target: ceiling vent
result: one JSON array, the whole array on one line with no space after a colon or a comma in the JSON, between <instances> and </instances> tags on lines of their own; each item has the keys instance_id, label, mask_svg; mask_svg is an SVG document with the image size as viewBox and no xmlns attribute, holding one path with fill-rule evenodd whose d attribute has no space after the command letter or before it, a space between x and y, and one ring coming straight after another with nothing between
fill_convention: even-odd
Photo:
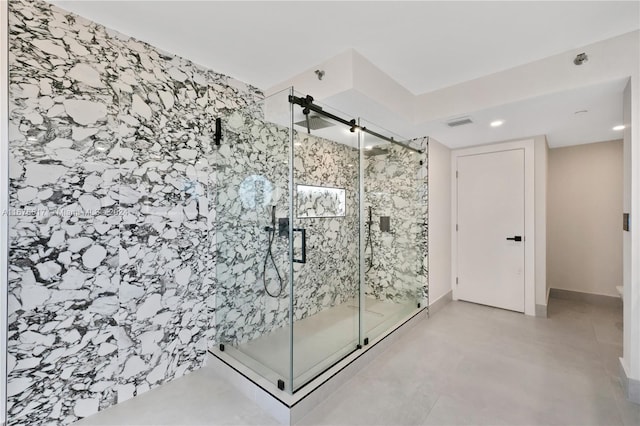
<instances>
[{"instance_id":1,"label":"ceiling vent","mask_svg":"<svg viewBox=\"0 0 640 426\"><path fill-rule=\"evenodd\" d=\"M459 118L456 118L446 123L450 127L456 127L473 123L473 122L470 117L463 117Z\"/></svg>"}]
</instances>

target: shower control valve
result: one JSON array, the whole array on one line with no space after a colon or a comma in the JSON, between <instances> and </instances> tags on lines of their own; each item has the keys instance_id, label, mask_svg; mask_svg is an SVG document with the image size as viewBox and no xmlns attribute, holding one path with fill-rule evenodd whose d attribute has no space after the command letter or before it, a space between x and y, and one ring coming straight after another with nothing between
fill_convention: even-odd
<instances>
[{"instance_id":1,"label":"shower control valve","mask_svg":"<svg viewBox=\"0 0 640 426\"><path fill-rule=\"evenodd\" d=\"M289 218L284 217L286 218L278 218L278 235L281 237L288 237L289 235Z\"/></svg>"}]
</instances>

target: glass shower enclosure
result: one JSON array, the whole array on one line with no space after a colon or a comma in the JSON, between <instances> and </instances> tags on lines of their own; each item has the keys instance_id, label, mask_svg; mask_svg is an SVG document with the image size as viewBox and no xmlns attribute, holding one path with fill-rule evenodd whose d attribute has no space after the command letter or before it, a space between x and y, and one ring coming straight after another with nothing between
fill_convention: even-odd
<instances>
[{"instance_id":1,"label":"glass shower enclosure","mask_svg":"<svg viewBox=\"0 0 640 426\"><path fill-rule=\"evenodd\" d=\"M427 305L426 235L427 177L426 138L409 141L376 126L289 89L268 97L248 115L237 113L223 119L224 139L218 150L215 171L219 184L213 197L216 207L215 227L211 243L216 249L216 339L226 353L285 392L293 393L344 358L381 338Z\"/></svg>"}]
</instances>

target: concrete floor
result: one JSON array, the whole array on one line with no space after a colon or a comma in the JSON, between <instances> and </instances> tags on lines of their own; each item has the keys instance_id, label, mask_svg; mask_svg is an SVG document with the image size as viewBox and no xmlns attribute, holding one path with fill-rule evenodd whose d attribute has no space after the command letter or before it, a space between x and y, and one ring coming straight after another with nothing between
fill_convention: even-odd
<instances>
[{"instance_id":1,"label":"concrete floor","mask_svg":"<svg viewBox=\"0 0 640 426\"><path fill-rule=\"evenodd\" d=\"M531 318L524 315L462 302L452 302L428 320L417 326L300 421L305 425L635 425L640 425L640 406L625 401L618 379L617 359L622 353L622 309L590 305L580 302L552 299L549 305L550 319ZM79 422L83 425L230 425L273 425L275 421L244 397L205 368L196 372Z\"/></svg>"}]
</instances>

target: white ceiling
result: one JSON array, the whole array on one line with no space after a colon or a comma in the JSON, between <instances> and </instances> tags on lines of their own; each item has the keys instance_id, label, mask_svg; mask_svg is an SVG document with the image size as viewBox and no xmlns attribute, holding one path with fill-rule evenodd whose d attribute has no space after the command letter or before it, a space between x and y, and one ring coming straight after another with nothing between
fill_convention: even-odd
<instances>
[{"instance_id":1,"label":"white ceiling","mask_svg":"<svg viewBox=\"0 0 640 426\"><path fill-rule=\"evenodd\" d=\"M367 1L346 2L340 1L253 2L239 1L78 1L58 0L53 3L112 28L194 61L214 70L266 89L350 48L355 49L415 95L490 74L634 30L639 27L639 1L536 1L532 2L512 1L483 2Z\"/></svg>"},{"instance_id":2,"label":"white ceiling","mask_svg":"<svg viewBox=\"0 0 640 426\"><path fill-rule=\"evenodd\" d=\"M546 135L550 148L567 146L618 139L622 138L623 132L611 129L616 125L622 124L623 115L622 108L623 92L627 81L624 79L543 96L480 111L472 112L468 114L474 123L458 127L451 128L444 122L430 123L419 128L423 133L432 136L437 140L446 141L447 147L456 148L515 139L529 136ZM505 123L499 127L491 127L490 122L501 119ZM575 113L584 110L588 112Z\"/></svg>"},{"instance_id":3,"label":"white ceiling","mask_svg":"<svg viewBox=\"0 0 640 426\"><path fill-rule=\"evenodd\" d=\"M640 28L640 1L501 1L495 2L363 1L349 2L327 1L257 1L179 1L57 0L51 2L121 32L266 90L352 47L415 95L474 79L632 31ZM622 120L621 104L625 81L613 81L479 111L469 111L473 124L451 129L442 121L415 125L406 117L400 117L352 88L322 101L347 113L348 118L363 117L410 138L428 135L453 148L546 134L551 148L620 138L621 134L610 129ZM324 130L325 135L353 142L354 136L337 127ZM487 123L496 119L505 120L503 127L491 128ZM574 111L585 110L589 112L576 115Z\"/></svg>"},{"instance_id":4,"label":"white ceiling","mask_svg":"<svg viewBox=\"0 0 640 426\"><path fill-rule=\"evenodd\" d=\"M340 105L342 110L351 112L366 111L368 119L375 123L384 123L387 129L398 131L407 139L429 135L453 149L545 134L551 148L605 141L622 138L622 132L611 130L616 125L622 124L622 106L623 92L628 80L622 79L555 93L480 111L470 111L466 114L474 123L452 128L447 125L448 119L415 125L403 118L393 114L388 110L357 91L351 89L323 101L330 105ZM502 126L494 128L489 124L497 119L505 122ZM587 113L574 113L587 109Z\"/></svg>"}]
</instances>

